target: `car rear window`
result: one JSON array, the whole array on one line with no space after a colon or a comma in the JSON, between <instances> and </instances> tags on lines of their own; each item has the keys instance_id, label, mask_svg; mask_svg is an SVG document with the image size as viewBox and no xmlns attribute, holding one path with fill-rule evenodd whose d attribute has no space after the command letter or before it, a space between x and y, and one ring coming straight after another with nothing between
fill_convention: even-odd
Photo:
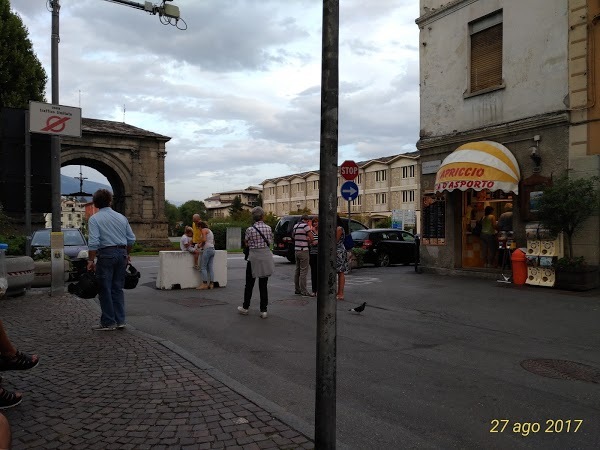
<instances>
[{"instance_id":1,"label":"car rear window","mask_svg":"<svg viewBox=\"0 0 600 450\"><path fill-rule=\"evenodd\" d=\"M282 219L277 224L275 228L274 232L280 234L286 234L290 232L292 230L289 230L291 222L290 220L286 220Z\"/></svg>"},{"instance_id":2,"label":"car rear window","mask_svg":"<svg viewBox=\"0 0 600 450\"><path fill-rule=\"evenodd\" d=\"M369 232L365 230L359 230L351 233L353 240L364 240L368 238L369 234Z\"/></svg>"}]
</instances>

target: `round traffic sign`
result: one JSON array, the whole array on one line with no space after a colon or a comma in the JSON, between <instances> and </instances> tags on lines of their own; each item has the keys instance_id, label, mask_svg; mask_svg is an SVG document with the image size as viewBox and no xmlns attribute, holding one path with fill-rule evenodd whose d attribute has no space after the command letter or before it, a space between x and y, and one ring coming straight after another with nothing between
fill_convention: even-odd
<instances>
[{"instance_id":1,"label":"round traffic sign","mask_svg":"<svg viewBox=\"0 0 600 450\"><path fill-rule=\"evenodd\" d=\"M353 201L358 197L359 193L359 187L352 181L346 181L341 187L340 191L342 198L348 201Z\"/></svg>"},{"instance_id":2,"label":"round traffic sign","mask_svg":"<svg viewBox=\"0 0 600 450\"><path fill-rule=\"evenodd\" d=\"M359 168L355 162L351 160L346 160L341 164L340 169L340 174L344 179L348 180L352 180L357 177Z\"/></svg>"}]
</instances>

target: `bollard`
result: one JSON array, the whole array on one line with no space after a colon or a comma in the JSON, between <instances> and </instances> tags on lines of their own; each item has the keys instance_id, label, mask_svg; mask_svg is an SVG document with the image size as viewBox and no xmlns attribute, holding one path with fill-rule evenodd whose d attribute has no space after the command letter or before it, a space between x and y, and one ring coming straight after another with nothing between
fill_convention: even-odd
<instances>
[{"instance_id":1,"label":"bollard","mask_svg":"<svg viewBox=\"0 0 600 450\"><path fill-rule=\"evenodd\" d=\"M517 285L522 285L526 283L528 273L526 260L527 260L525 253L521 249L517 249L511 254L512 269L513 279L513 283Z\"/></svg>"}]
</instances>

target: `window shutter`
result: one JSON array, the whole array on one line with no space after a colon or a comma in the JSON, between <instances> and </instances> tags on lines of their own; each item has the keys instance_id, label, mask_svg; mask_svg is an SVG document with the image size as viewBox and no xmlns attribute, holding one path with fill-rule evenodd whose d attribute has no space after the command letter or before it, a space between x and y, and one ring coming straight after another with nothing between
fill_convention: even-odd
<instances>
[{"instance_id":1,"label":"window shutter","mask_svg":"<svg viewBox=\"0 0 600 450\"><path fill-rule=\"evenodd\" d=\"M502 84L502 24L498 24L471 35L471 92L475 92L484 89Z\"/></svg>"}]
</instances>

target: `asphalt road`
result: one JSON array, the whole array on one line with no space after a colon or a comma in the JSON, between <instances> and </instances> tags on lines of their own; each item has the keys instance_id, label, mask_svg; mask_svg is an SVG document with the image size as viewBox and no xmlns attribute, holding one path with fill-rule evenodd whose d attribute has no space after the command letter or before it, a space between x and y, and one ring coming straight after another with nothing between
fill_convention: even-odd
<instances>
[{"instance_id":1,"label":"asphalt road","mask_svg":"<svg viewBox=\"0 0 600 450\"><path fill-rule=\"evenodd\" d=\"M525 360L542 358L571 361L593 367L587 375L600 382L600 292L580 294L526 286L518 287L490 281L414 273L414 267L396 266L387 268L362 268L347 276L346 300L337 304L337 436L346 446L357 449L441 448L598 448L600 444L600 384L590 382L549 378L531 373L520 365ZM237 314L236 308L242 301L245 263L241 254L228 257L228 285L224 288L207 291L185 290L167 291L155 290L158 257L138 257L132 262L143 275L139 287L126 293L128 322L143 331L167 339L310 424L314 422L316 335L316 300L293 295L293 265L276 256L276 272L269 282L270 300L268 320L258 318L258 285L248 317ZM347 311L365 300L369 304L361 315ZM570 375L576 378L586 374L584 365Z\"/></svg>"}]
</instances>

